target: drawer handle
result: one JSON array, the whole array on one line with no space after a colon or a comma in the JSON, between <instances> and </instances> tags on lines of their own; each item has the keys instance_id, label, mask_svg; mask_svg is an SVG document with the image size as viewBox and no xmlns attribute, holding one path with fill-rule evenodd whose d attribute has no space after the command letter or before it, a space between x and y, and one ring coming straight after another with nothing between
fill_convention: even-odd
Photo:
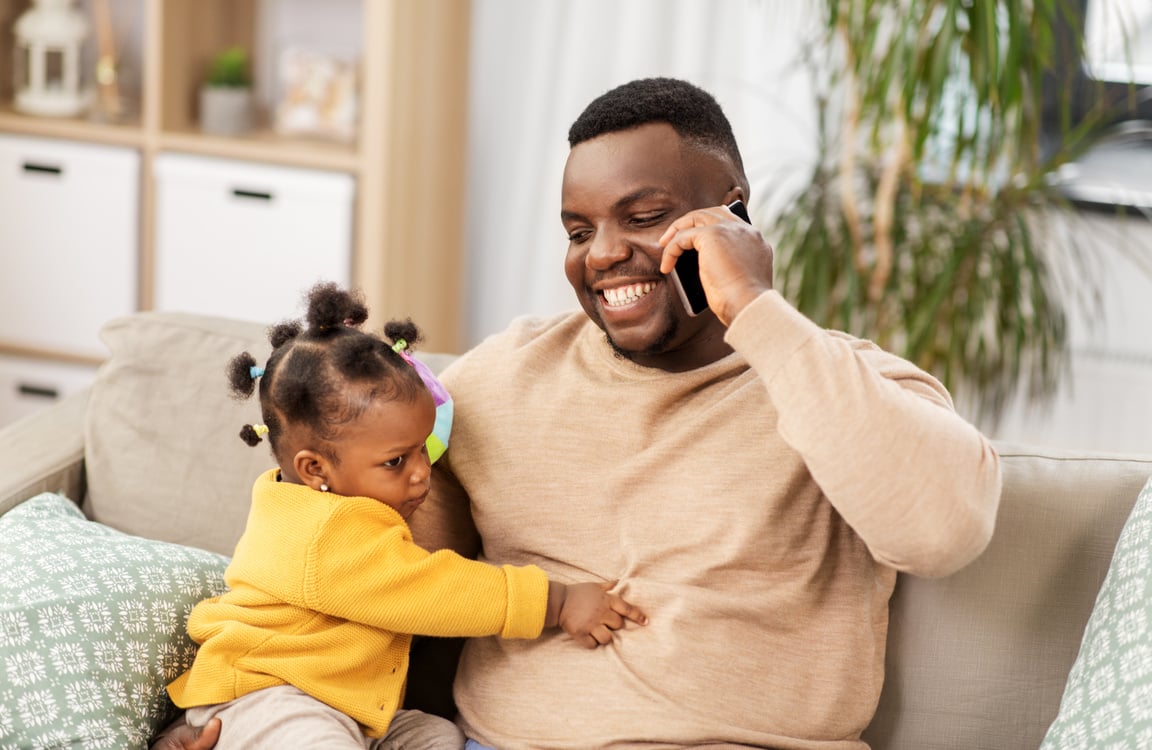
<instances>
[{"instance_id":1,"label":"drawer handle","mask_svg":"<svg viewBox=\"0 0 1152 750\"><path fill-rule=\"evenodd\" d=\"M22 166L25 172L33 173L57 175L58 176L63 174L63 170L61 167L48 164L44 164L29 162L24 162Z\"/></svg>"},{"instance_id":2,"label":"drawer handle","mask_svg":"<svg viewBox=\"0 0 1152 750\"><path fill-rule=\"evenodd\" d=\"M234 197L272 201L273 199L273 194L269 192L257 191L236 188L231 191Z\"/></svg>"},{"instance_id":3,"label":"drawer handle","mask_svg":"<svg viewBox=\"0 0 1152 750\"><path fill-rule=\"evenodd\" d=\"M58 398L59 394L58 389L48 386L42 386L22 383L18 385L18 391L20 395L54 399Z\"/></svg>"}]
</instances>

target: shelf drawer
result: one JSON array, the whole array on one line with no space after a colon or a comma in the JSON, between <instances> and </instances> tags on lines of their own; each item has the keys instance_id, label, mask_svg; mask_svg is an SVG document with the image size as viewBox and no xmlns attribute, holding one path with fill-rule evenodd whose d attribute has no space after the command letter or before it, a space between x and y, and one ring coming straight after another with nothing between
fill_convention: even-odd
<instances>
[{"instance_id":1,"label":"shelf drawer","mask_svg":"<svg viewBox=\"0 0 1152 750\"><path fill-rule=\"evenodd\" d=\"M89 386L96 378L97 366L45 362L18 357L0 356L0 427L47 407L67 396Z\"/></svg>"},{"instance_id":2,"label":"shelf drawer","mask_svg":"<svg viewBox=\"0 0 1152 750\"><path fill-rule=\"evenodd\" d=\"M300 314L302 293L318 280L333 281L345 286L350 283L354 178L344 173L274 166L180 154L166 153L156 157L156 308L268 322Z\"/></svg>"},{"instance_id":3,"label":"shelf drawer","mask_svg":"<svg viewBox=\"0 0 1152 750\"><path fill-rule=\"evenodd\" d=\"M6 343L98 357L107 355L97 336L100 328L108 319L133 312L137 304L137 281L140 155L135 149L0 134L0 255L3 269L0 273L0 339Z\"/></svg>"}]
</instances>

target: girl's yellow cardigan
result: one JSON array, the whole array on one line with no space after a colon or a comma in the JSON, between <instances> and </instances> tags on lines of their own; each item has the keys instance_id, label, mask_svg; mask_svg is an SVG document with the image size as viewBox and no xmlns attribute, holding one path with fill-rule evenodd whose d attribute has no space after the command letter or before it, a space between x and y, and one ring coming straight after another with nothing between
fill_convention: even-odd
<instances>
[{"instance_id":1,"label":"girl's yellow cardigan","mask_svg":"<svg viewBox=\"0 0 1152 750\"><path fill-rule=\"evenodd\" d=\"M448 550L430 553L414 543L405 520L389 506L371 499L317 492L305 486L277 481L278 469L264 473L255 483L249 521L224 577L230 591L196 605L188 622L188 632L200 646L193 667L168 686L169 695L180 708L221 703L266 687L290 684L359 721L369 736L382 737L402 700L412 635L535 638L542 632L548 600L548 578L537 566L495 566L463 558Z\"/></svg>"}]
</instances>

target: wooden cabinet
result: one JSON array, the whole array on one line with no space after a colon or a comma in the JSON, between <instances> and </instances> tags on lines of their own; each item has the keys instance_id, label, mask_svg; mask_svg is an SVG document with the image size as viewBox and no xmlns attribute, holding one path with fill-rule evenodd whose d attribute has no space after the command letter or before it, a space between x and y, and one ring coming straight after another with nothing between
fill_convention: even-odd
<instances>
[{"instance_id":1,"label":"wooden cabinet","mask_svg":"<svg viewBox=\"0 0 1152 750\"><path fill-rule=\"evenodd\" d=\"M390 317L411 316L426 332L425 350L459 351L463 345L461 261L464 211L469 0L335 0L321 4L304 0L108 0L121 56L127 62L123 84L128 116L111 123L87 116L63 120L25 115L13 110L13 22L30 5L30 0L0 0L0 132L77 143L125 147L138 153L137 257L134 270L135 308L151 309L156 302L157 161L169 153L284 167L301 167L350 175L354 185L350 232L352 284L364 290L376 325ZM197 93L210 57L233 43L252 49L255 82L269 81L273 55L256 53L276 46L268 37L277 20L295 13L318 13L359 43L358 139L350 144L281 136L268 127L266 115L257 130L242 137L215 137L198 132ZM4 336L0 330L0 354L91 364L101 359L90 351L58 344L68 335L47 339L43 346ZM50 273L19 280L30 288L52 289L59 279ZM3 256L35 252L35 241L28 247L0 247ZM0 224L12 204L0 195ZM294 310L268 310L270 320L292 314ZM94 0L83 0L77 6L92 14ZM9 313L0 298L0 317ZM91 81L93 64L84 71Z\"/></svg>"}]
</instances>

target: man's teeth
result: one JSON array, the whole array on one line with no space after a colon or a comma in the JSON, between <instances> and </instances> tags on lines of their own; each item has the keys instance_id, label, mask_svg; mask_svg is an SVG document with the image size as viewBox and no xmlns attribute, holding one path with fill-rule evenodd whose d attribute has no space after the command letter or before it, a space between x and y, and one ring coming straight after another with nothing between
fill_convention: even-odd
<instances>
[{"instance_id":1,"label":"man's teeth","mask_svg":"<svg viewBox=\"0 0 1152 750\"><path fill-rule=\"evenodd\" d=\"M656 285L652 282L639 283L617 288L605 289L603 293L606 304L610 307L621 306L633 303L654 289Z\"/></svg>"}]
</instances>

